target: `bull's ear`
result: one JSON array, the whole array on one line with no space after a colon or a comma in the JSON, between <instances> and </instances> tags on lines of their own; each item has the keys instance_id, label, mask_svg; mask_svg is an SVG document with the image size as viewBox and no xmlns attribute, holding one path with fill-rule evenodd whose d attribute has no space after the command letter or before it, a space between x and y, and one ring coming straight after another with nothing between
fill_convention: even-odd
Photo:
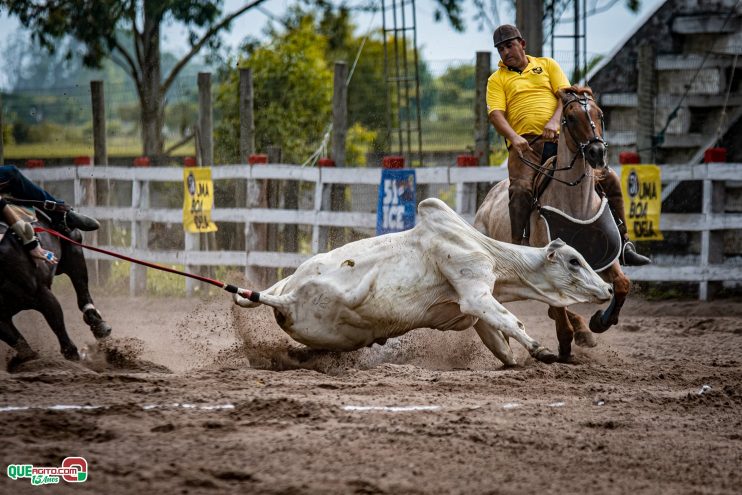
<instances>
[{"instance_id":1,"label":"bull's ear","mask_svg":"<svg viewBox=\"0 0 742 495\"><path fill-rule=\"evenodd\" d=\"M550 261L554 261L556 255L556 251L565 245L564 241L558 238L549 243L547 246L547 257Z\"/></svg>"}]
</instances>

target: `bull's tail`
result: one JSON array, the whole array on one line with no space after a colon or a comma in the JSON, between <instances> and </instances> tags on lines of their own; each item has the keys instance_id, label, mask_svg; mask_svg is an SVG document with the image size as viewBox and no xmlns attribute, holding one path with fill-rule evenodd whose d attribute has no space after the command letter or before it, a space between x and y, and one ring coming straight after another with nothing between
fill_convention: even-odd
<instances>
[{"instance_id":1,"label":"bull's tail","mask_svg":"<svg viewBox=\"0 0 742 495\"><path fill-rule=\"evenodd\" d=\"M293 275L279 281L268 289L262 292L258 292L245 289L238 289L234 294L233 298L235 303L240 306L246 308L255 308L262 304L277 308L283 307L287 302L288 295L280 295L285 285Z\"/></svg>"}]
</instances>

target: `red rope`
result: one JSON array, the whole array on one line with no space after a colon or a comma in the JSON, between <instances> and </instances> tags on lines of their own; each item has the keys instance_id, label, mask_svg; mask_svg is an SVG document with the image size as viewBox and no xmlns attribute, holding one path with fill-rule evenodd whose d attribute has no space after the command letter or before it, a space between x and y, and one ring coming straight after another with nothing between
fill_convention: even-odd
<instances>
[{"instance_id":1,"label":"red rope","mask_svg":"<svg viewBox=\"0 0 742 495\"><path fill-rule=\"evenodd\" d=\"M100 248L84 244L76 241L54 230L38 226L34 226L34 232L44 232L83 248L91 250L122 259L129 262L141 265L158 270L167 272L195 279L221 288L231 293L236 293L245 298L257 301L260 293L241 288L206 277L177 270L164 266L153 263L140 260Z\"/></svg>"}]
</instances>

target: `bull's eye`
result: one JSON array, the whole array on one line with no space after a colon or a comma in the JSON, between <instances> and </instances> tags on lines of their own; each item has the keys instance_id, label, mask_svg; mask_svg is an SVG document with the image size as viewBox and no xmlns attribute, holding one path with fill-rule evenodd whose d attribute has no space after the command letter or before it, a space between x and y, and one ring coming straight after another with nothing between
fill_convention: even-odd
<instances>
[{"instance_id":1,"label":"bull's eye","mask_svg":"<svg viewBox=\"0 0 742 495\"><path fill-rule=\"evenodd\" d=\"M572 266L576 266L576 267L580 266L580 263L578 259L577 258L573 258L569 260L569 262Z\"/></svg>"}]
</instances>

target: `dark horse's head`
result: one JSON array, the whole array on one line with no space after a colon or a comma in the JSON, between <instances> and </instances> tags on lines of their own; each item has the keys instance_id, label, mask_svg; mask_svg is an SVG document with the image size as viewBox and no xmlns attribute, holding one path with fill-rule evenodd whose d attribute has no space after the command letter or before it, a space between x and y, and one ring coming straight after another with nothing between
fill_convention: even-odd
<instances>
[{"instance_id":1,"label":"dark horse's head","mask_svg":"<svg viewBox=\"0 0 742 495\"><path fill-rule=\"evenodd\" d=\"M559 91L558 95L561 99L563 106L561 126L569 147L573 152L581 154L593 168L604 168L607 164L607 144L604 138L604 123L603 114L594 99L591 89L586 87L573 86Z\"/></svg>"}]
</instances>

